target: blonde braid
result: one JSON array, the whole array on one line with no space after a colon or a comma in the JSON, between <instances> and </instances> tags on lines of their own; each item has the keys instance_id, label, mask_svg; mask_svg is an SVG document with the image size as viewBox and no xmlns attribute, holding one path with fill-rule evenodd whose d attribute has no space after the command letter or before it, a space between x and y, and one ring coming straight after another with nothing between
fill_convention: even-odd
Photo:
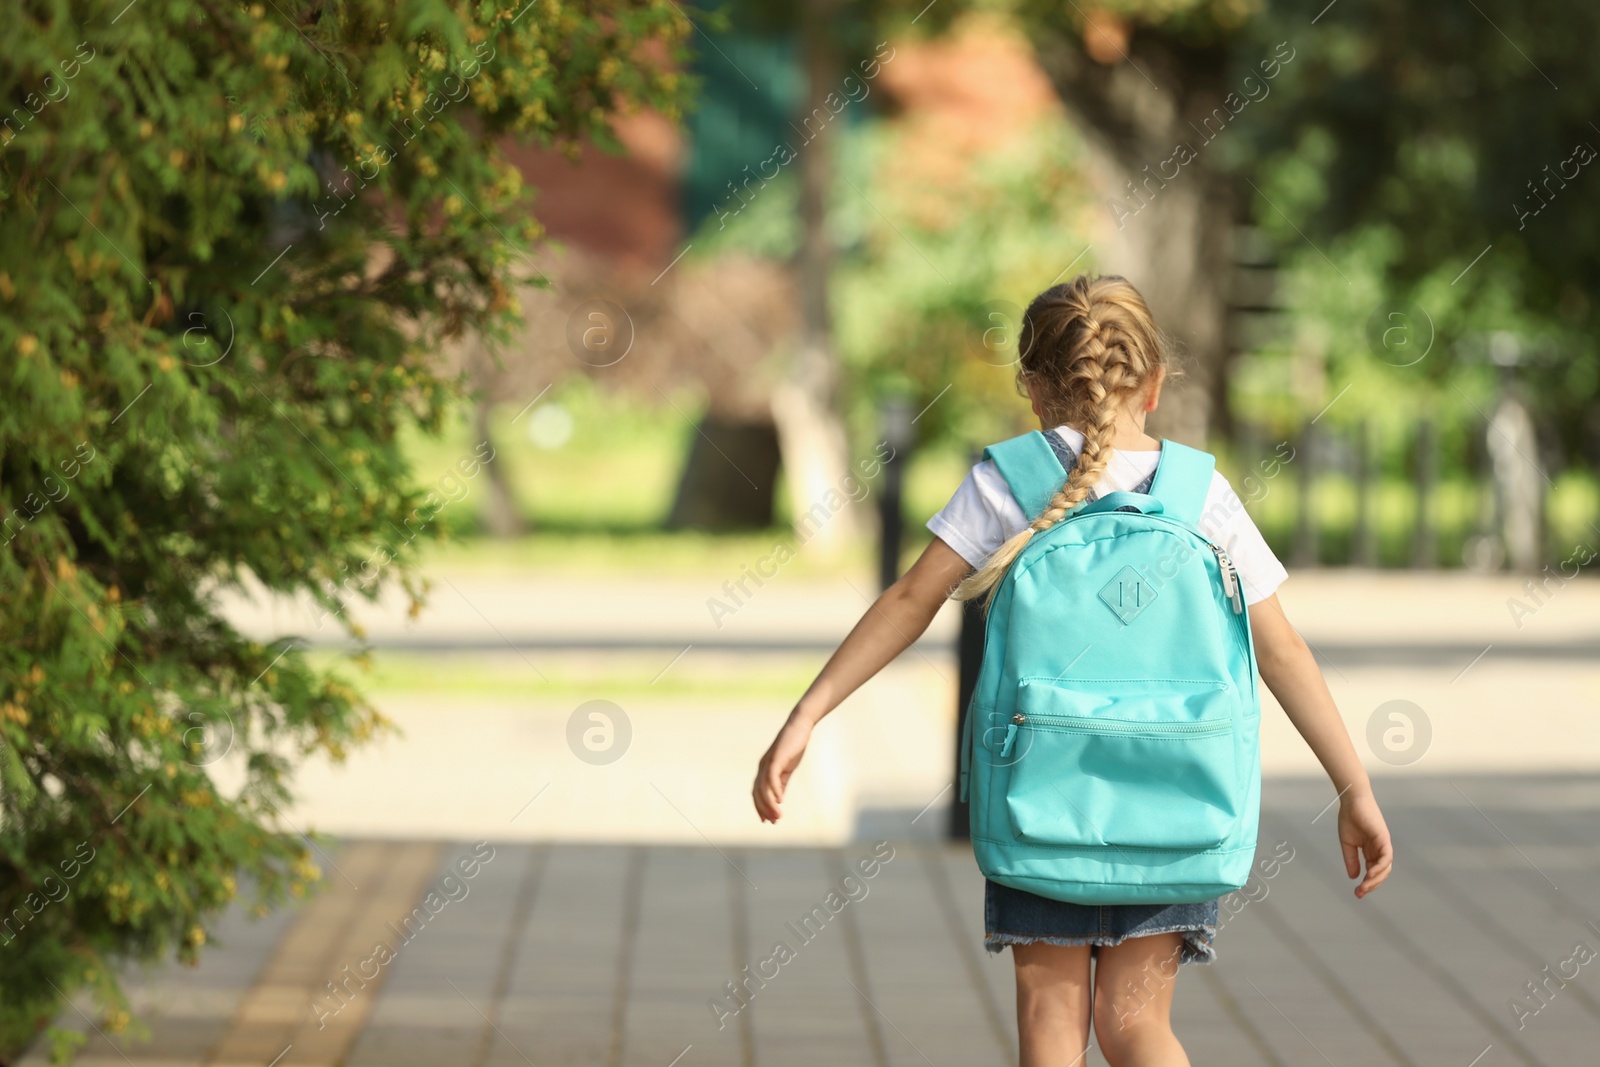
<instances>
[{"instance_id":1,"label":"blonde braid","mask_svg":"<svg viewBox=\"0 0 1600 1067\"><path fill-rule=\"evenodd\" d=\"M1082 275L1069 284L1048 290L1035 299L1025 314L1019 344L1024 354L1018 370L1019 386L1031 379L1042 384L1047 397L1046 420L1077 421L1084 426L1084 444L1077 462L1063 484L1029 525L1002 545L951 593L955 599L988 599L1001 578L1035 534L1051 528L1087 498L1110 462L1116 417L1127 398L1150 380L1151 373L1165 365L1165 346L1141 297L1125 280L1114 276L1092 279Z\"/></svg>"}]
</instances>

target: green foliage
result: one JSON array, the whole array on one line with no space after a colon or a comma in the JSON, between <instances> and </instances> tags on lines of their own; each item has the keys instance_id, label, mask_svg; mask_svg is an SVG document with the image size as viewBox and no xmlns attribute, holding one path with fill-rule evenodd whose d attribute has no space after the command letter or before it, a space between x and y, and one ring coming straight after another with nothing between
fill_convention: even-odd
<instances>
[{"instance_id":1,"label":"green foliage","mask_svg":"<svg viewBox=\"0 0 1600 1067\"><path fill-rule=\"evenodd\" d=\"M876 114L849 124L842 116L835 131L835 178L829 193L829 231L839 257L830 289L838 354L843 365L842 405L862 455L878 440L878 406L887 395L902 395L919 411L932 404L916 425L919 445L961 448L1019 432L1032 417L1016 391L1016 331L1023 306L1066 271L1094 270L1093 253L1077 258L1090 244L1092 201L1083 171L1083 140L1060 112L1050 112L1002 143L956 159L939 137ZM707 218L693 237L694 257L737 252L788 260L800 247L797 165L790 165L726 219Z\"/></svg>"},{"instance_id":2,"label":"green foliage","mask_svg":"<svg viewBox=\"0 0 1600 1067\"><path fill-rule=\"evenodd\" d=\"M303 894L319 874L299 836L280 830L293 762L314 753L337 757L384 725L357 693L308 661L288 637L265 645L240 635L217 613L217 594L253 581L279 593L307 595L343 624L342 602L398 580L418 596L409 568L446 500L411 481L401 431L438 428L457 386L434 367L433 353L463 330L503 330L521 258L511 242L536 239L519 176L493 147L505 135L573 147L580 136L606 140L609 116L638 103L678 112L686 21L671 0L516 5L458 0L214 4L198 0L147 0L137 5L43 2L12 6L0 52L0 375L8 402L0 411L0 1057L7 1060L53 1016L61 994L92 986L114 1031L130 1022L114 974L125 959L195 958L213 920L243 886L259 908ZM225 766L244 788L223 791L212 772Z\"/></svg>"},{"instance_id":3,"label":"green foliage","mask_svg":"<svg viewBox=\"0 0 1600 1067\"><path fill-rule=\"evenodd\" d=\"M1486 11L1452 3L1387 4L1374 0L1344 0L1309 29L1300 6L1275 2L1232 43L1233 55L1243 63L1275 41L1291 40L1298 57L1241 131L1252 176L1276 207L1254 197L1253 214L1293 251L1298 271L1317 280L1300 286L1309 328L1334 334L1360 332L1371 313L1410 301L1430 316L1438 339L1427 360L1392 378L1389 395L1399 403L1471 410L1455 387L1487 409L1495 391L1493 368L1486 367L1486 336L1499 331L1517 337L1519 376L1546 424L1552 454L1600 462L1600 349L1595 341L1600 266L1591 249L1599 228L1600 130L1592 122L1600 102L1600 83L1585 45L1600 29L1600 9L1570 0L1536 0ZM1330 348L1334 363L1373 362L1365 340ZM1322 252L1347 276L1333 272Z\"/></svg>"},{"instance_id":4,"label":"green foliage","mask_svg":"<svg viewBox=\"0 0 1600 1067\"><path fill-rule=\"evenodd\" d=\"M1591 193L1600 156L1600 85L1586 45L1600 30L1600 8L1572 0L1538 0L1491 9L1441 0L1405 4L1352 0L1313 8L1283 0L1111 0L1090 9L1038 0L1016 0L1011 6L1036 40L1079 42L1091 22L1130 31L1126 45L1115 32L1095 39L1133 54L1158 92L1175 99L1198 84L1222 87L1200 106L1222 105L1224 92L1261 93L1255 65L1285 43L1296 57L1198 165L1236 172L1241 222L1253 221L1273 234L1308 302L1289 304L1298 336L1276 353L1292 361L1319 357L1308 336L1327 334L1330 378L1376 380L1394 363L1359 336L1371 316L1414 304L1430 316L1436 343L1425 363L1388 380L1395 388L1374 399L1380 409L1439 403L1447 420L1484 403L1498 388L1484 352L1494 332L1515 337L1521 358L1516 376L1533 399L1556 462L1600 463L1600 348L1596 344L1600 263L1592 253L1593 235L1600 230L1600 199ZM1094 115L1094 101L1068 101ZM1457 377L1471 404L1454 392ZM1340 348L1338 334L1359 339ZM1350 258L1367 274L1354 278Z\"/></svg>"},{"instance_id":5,"label":"green foliage","mask_svg":"<svg viewBox=\"0 0 1600 1067\"><path fill-rule=\"evenodd\" d=\"M1052 114L998 150L955 163L944 151L933 152L891 120L871 119L839 132L837 180L830 196L829 228L841 255L831 288L836 337L845 373L846 412L864 454L877 439L878 404L887 394L905 395L918 410L933 403L916 425L922 444L964 445L1005 436L1026 421L1028 409L1015 390L1015 333L1022 307L1070 265L1076 272L1093 269L1092 254L1072 262L1089 244L1087 214L1092 207L1081 171L1081 144L1065 118ZM725 224L709 219L694 238L696 255L735 250L780 258L793 255L799 244L796 182L784 173ZM929 154L940 160L946 172L929 174Z\"/></svg>"},{"instance_id":6,"label":"green foliage","mask_svg":"<svg viewBox=\"0 0 1600 1067\"><path fill-rule=\"evenodd\" d=\"M854 413L863 440L876 440L875 401L886 394L907 394L917 412L927 408L916 424L923 443L985 443L1028 427L1033 419L1015 387L1016 330L1026 303L1070 268L1074 274L1095 268L1089 233L1092 204L1084 177L1081 142L1065 117L1052 113L1005 145L963 165L959 174L928 174L904 157L905 135L891 126L861 132L844 160L849 183L842 186L836 201L842 243L850 252L835 278L834 293L839 343L849 379L862 406Z\"/></svg>"}]
</instances>

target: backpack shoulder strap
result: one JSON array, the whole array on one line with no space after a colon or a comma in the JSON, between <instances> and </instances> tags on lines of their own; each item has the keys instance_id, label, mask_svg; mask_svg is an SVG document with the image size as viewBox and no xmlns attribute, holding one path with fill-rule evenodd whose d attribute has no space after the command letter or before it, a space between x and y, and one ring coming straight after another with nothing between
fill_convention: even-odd
<instances>
[{"instance_id":1,"label":"backpack shoulder strap","mask_svg":"<svg viewBox=\"0 0 1600 1067\"><path fill-rule=\"evenodd\" d=\"M1033 431L987 447L982 456L994 462L1030 521L1040 514L1065 481L1067 473L1055 451L1042 432Z\"/></svg>"},{"instance_id":2,"label":"backpack shoulder strap","mask_svg":"<svg viewBox=\"0 0 1600 1067\"><path fill-rule=\"evenodd\" d=\"M1211 484L1215 463L1214 455L1163 438L1161 454L1149 493L1161 501L1164 513L1193 526L1197 525Z\"/></svg>"}]
</instances>

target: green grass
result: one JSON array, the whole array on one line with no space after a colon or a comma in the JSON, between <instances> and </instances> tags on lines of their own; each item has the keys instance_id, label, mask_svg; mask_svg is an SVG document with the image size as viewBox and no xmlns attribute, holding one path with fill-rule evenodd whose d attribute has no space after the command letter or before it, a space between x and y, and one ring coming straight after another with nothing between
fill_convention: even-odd
<instances>
[{"instance_id":1,"label":"green grass","mask_svg":"<svg viewBox=\"0 0 1600 1067\"><path fill-rule=\"evenodd\" d=\"M425 549L423 563L486 571L516 569L559 571L565 574L673 575L728 578L730 560L736 564L768 556L779 541L793 540L791 532L781 529L754 533L714 534L691 531L562 529L537 531L523 537L505 540L469 536ZM803 551L783 567L784 575L855 575L871 565L872 547L863 543L832 559Z\"/></svg>"},{"instance_id":2,"label":"green grass","mask_svg":"<svg viewBox=\"0 0 1600 1067\"><path fill-rule=\"evenodd\" d=\"M1465 478L1444 479L1435 489L1429 504L1439 566L1461 567L1467 542L1480 533L1486 509L1490 507L1490 488ZM1574 471L1556 479L1547 503L1547 550L1553 562L1566 558L1579 543L1600 546L1600 532L1590 526L1600 512L1600 489L1592 477ZM1419 496L1411 483L1392 478L1381 482L1372 489L1370 521L1375 528L1379 566L1408 566L1413 558ZM1311 490L1313 511L1319 528L1319 562L1330 565L1343 565L1353 557L1358 504L1357 487L1352 479L1330 474L1317 479ZM1250 506L1250 513L1275 553L1285 560L1293 558L1301 488L1288 470L1269 484L1267 493Z\"/></svg>"},{"instance_id":3,"label":"green grass","mask_svg":"<svg viewBox=\"0 0 1600 1067\"><path fill-rule=\"evenodd\" d=\"M693 426L669 406L654 407L599 392L587 379L573 378L550 390L535 408L523 414L517 405L500 406L490 419L497 464L507 476L525 520L550 530L643 531L657 527L668 512ZM420 480L427 483L450 472L459 458L470 455L476 442L471 421L464 412L439 438L416 436L406 442ZM480 527L486 474L480 472L469 484L471 493L461 505L446 512L457 531L468 532ZM541 417L540 408L563 408L571 422L571 437L558 443L553 437L537 444L532 435L549 422Z\"/></svg>"},{"instance_id":4,"label":"green grass","mask_svg":"<svg viewBox=\"0 0 1600 1067\"><path fill-rule=\"evenodd\" d=\"M1592 549L1600 549L1600 480L1581 472L1568 471L1554 478L1555 484L1550 491L1547 507L1547 518L1550 534L1551 551L1557 561L1567 558L1577 546L1585 545Z\"/></svg>"},{"instance_id":5,"label":"green grass","mask_svg":"<svg viewBox=\"0 0 1600 1067\"><path fill-rule=\"evenodd\" d=\"M576 379L553 388L540 404L558 404L571 419L571 437L559 444L533 441L534 412L523 414L514 406L499 407L490 418L497 463L505 471L529 534L503 541L482 536L487 474L481 472L467 482L468 495L443 513L451 541L425 548L424 560L456 567L551 569L578 572L722 574L729 559L752 559L767 555L781 542L794 542L782 477L775 489L778 524L767 530L720 533L662 530L695 428L669 405L654 407L601 393L588 380ZM916 549L927 542L920 524L943 505L965 474L967 462L956 449L945 448L920 451L908 467L905 497L909 541ZM471 455L476 444L470 419L463 415L438 438L418 435L407 441L419 481L427 485L451 475L458 459ZM831 558L801 550L783 572L796 575L856 574L874 566L876 546L866 540ZM875 496L849 506L863 510L868 528L876 527ZM700 411L691 398L675 398L678 407L692 417Z\"/></svg>"}]
</instances>

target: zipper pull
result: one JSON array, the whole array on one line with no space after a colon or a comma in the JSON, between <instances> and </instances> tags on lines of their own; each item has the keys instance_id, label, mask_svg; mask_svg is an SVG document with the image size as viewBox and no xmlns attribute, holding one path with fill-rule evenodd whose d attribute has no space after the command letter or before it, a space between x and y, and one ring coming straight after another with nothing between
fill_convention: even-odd
<instances>
[{"instance_id":1,"label":"zipper pull","mask_svg":"<svg viewBox=\"0 0 1600 1067\"><path fill-rule=\"evenodd\" d=\"M1242 614L1243 604L1238 575L1232 560L1221 546L1208 542L1209 546L1215 553L1223 579L1225 593L1233 609L1234 614Z\"/></svg>"},{"instance_id":2,"label":"zipper pull","mask_svg":"<svg viewBox=\"0 0 1600 1067\"><path fill-rule=\"evenodd\" d=\"M1007 726L1005 735L1000 754L1001 758L1008 758L1013 750L1018 726L1026 721L1026 717L1019 713L1014 715L1011 722Z\"/></svg>"}]
</instances>

